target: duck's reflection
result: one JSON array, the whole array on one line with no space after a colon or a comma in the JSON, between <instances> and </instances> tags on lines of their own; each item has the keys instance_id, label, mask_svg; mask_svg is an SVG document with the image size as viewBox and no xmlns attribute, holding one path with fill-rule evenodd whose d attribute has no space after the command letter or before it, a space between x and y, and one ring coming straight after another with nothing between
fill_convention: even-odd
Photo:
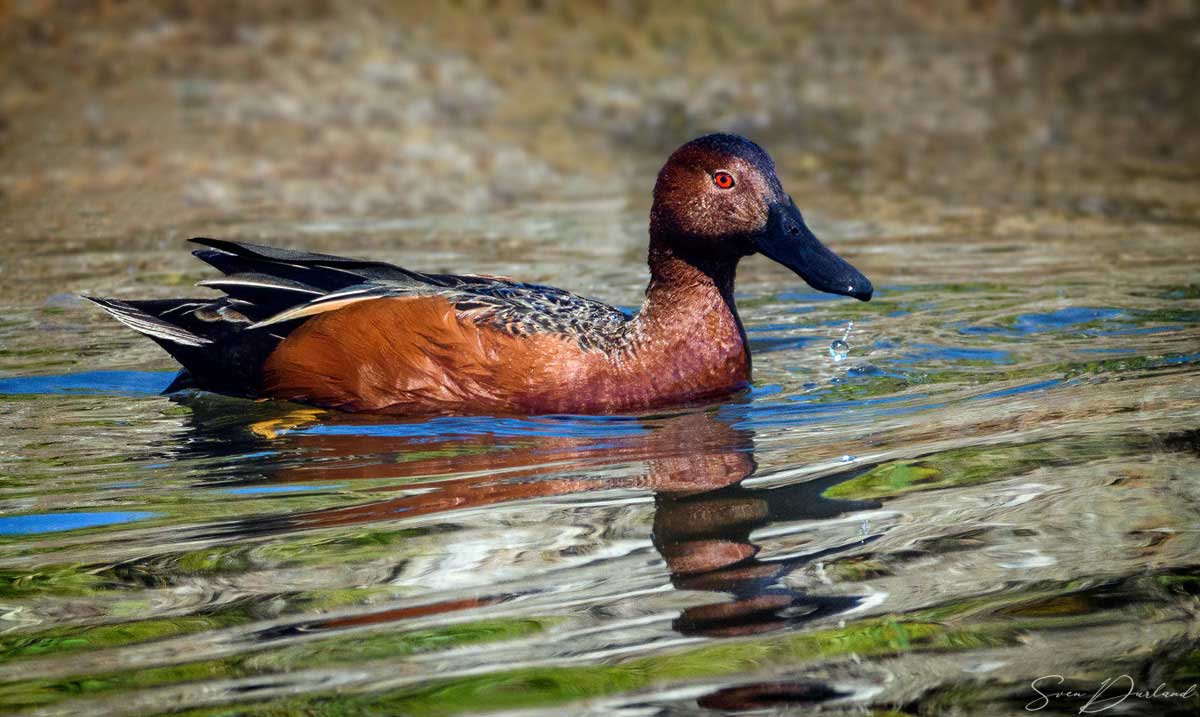
<instances>
[{"instance_id":1,"label":"duck's reflection","mask_svg":"<svg viewBox=\"0 0 1200 717\"><path fill-rule=\"evenodd\" d=\"M670 568L673 584L680 589L719 592L730 596L732 600L687 608L674 623L679 633L727 636L758 633L856 608L861 598L854 596L817 596L789 587L784 579L802 565L862 544L868 537L787 559L758 559L759 547L752 540L752 532L773 523L831 518L849 511L875 507L874 503L824 499L822 492L854 474L843 474L774 489L749 489L737 483L701 494L662 492L657 494L653 541Z\"/></svg>"},{"instance_id":2,"label":"duck's reflection","mask_svg":"<svg viewBox=\"0 0 1200 717\"><path fill-rule=\"evenodd\" d=\"M291 456L269 471L271 481L310 485L325 481L342 484L358 479L371 479L373 492L395 491L396 497L360 504L244 522L233 528L243 535L356 525L445 512L477 510L492 505L619 488L652 491L655 497L653 543L668 566L672 583L679 589L720 594L719 599L683 610L673 628L686 635L725 636L759 633L849 610L859 604L858 596L818 596L789 585L788 577L802 565L863 544L862 536L798 556L761 556L753 534L769 525L831 518L850 511L876 507L876 503L829 500L822 493L856 473L844 473L790 485L756 489L742 484L756 472L752 432L732 426L710 410L644 420L616 419L607 421L450 419L420 423L380 423L368 418L311 414L273 419L253 427L277 454ZM412 608L357 617L355 624L404 620ZM421 614L442 611L438 606L423 606ZM196 421L203 423L203 411L195 411ZM445 611L462 609L447 602Z\"/></svg>"}]
</instances>

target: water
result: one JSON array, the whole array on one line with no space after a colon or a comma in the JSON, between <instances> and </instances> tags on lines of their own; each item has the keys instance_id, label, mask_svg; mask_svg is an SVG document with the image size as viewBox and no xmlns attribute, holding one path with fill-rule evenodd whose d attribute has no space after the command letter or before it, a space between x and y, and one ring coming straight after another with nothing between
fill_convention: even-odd
<instances>
[{"instance_id":1,"label":"water","mask_svg":"<svg viewBox=\"0 0 1200 717\"><path fill-rule=\"evenodd\" d=\"M746 395L707 407L628 417L453 418L399 422L206 395L162 398L171 364L144 342L82 307L18 309L1 329L4 450L0 531L0 706L33 714L144 714L179 705L224 713L453 714L514 710L523 714L615 714L824 704L836 710L909 703L1012 712L1035 697L1028 684L1042 675L1065 674L1077 685L1120 673L1179 686L1196 680L1195 633L1200 302L1194 285L1159 281L1152 271L1058 283L889 281L901 261L882 245L868 269L884 285L869 305L808 294L791 276L757 260L746 264L738 291L755 357L756 387ZM608 266L539 265L562 285L597 285ZM941 250L945 236L904 248L903 272ZM642 272L631 262L628 283L604 298L634 305ZM821 348L847 338L853 321L856 349L838 361ZM395 247L420 240L418 228L380 230ZM590 216L581 207L573 222L634 222L636 218ZM347 235L330 231L317 240L336 247ZM1015 260L1046 260L1031 244ZM519 229L525 214L497 216Z\"/></svg>"},{"instance_id":2,"label":"water","mask_svg":"<svg viewBox=\"0 0 1200 717\"><path fill-rule=\"evenodd\" d=\"M840 362L846 359L850 351L851 347L847 341L853 328L853 321L849 321L847 326L840 339L836 339L830 344L829 353L834 362Z\"/></svg>"},{"instance_id":3,"label":"water","mask_svg":"<svg viewBox=\"0 0 1200 717\"><path fill-rule=\"evenodd\" d=\"M395 22L333 3L301 4L284 26L173 2L164 19L138 4L73 8L55 23L0 23L17 89L2 85L0 280L0 713L39 715L689 715L693 714L1024 715L1043 689L1089 693L1124 674L1140 689L1184 690L1200 680L1200 270L1194 14L1164 3L1095 13L1077 4L983 4L979 10L780 3L708 7L629 6L627 16L552 4L542 15L430 5L416 22ZM191 294L209 272L185 252L184 236L209 235L377 258L431 271L479 271L563 286L626 308L642 301L648 194L661 158L683 138L707 129L738 129L764 141L814 232L874 281L870 304L814 293L784 268L753 257L740 267L737 299L754 355L754 388L722 403L636 416L383 419L202 394L161 397L174 366L158 348L74 298L77 292L158 298ZM1123 715L1196 715L1195 697L1128 698ZM1060 697L1033 714L1076 714L1085 700Z\"/></svg>"}]
</instances>

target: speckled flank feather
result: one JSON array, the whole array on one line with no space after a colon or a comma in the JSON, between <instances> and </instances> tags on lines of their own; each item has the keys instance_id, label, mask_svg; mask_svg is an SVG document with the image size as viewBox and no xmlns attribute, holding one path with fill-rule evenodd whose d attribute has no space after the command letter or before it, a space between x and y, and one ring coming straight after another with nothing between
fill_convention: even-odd
<instances>
[{"instance_id":1,"label":"speckled flank feather","mask_svg":"<svg viewBox=\"0 0 1200 717\"><path fill-rule=\"evenodd\" d=\"M589 350L608 350L618 345L628 332L629 317L618 309L553 287L517 282L496 277L457 275L417 275L430 279L426 282L397 282L382 280L363 283L321 296L280 313L256 324L257 328L340 309L355 303L386 298L439 297L452 305L461 318L502 330L512 335L556 334L574 341L582 348Z\"/></svg>"},{"instance_id":2,"label":"speckled flank feather","mask_svg":"<svg viewBox=\"0 0 1200 717\"><path fill-rule=\"evenodd\" d=\"M581 348L589 350L610 350L618 346L627 335L631 318L614 307L552 287L488 279L476 281L473 276L463 295L451 299L462 317L502 329L514 335L521 336L540 333L557 334L575 341Z\"/></svg>"}]
</instances>

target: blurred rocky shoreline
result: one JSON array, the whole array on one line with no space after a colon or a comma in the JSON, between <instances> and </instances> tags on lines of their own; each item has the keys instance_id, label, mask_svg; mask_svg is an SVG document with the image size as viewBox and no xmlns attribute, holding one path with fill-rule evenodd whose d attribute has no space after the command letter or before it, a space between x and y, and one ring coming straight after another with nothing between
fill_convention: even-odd
<instances>
[{"instance_id":1,"label":"blurred rocky shoreline","mask_svg":"<svg viewBox=\"0 0 1200 717\"><path fill-rule=\"evenodd\" d=\"M820 195L824 210L839 216L912 216L1006 206L1073 217L1195 224L1200 208L1194 185L1200 164L1200 5L1194 2L1126 3L1039 2L889 3L782 0L748 4L701 2L678 8L654 2L256 2L61 2L25 0L0 3L0 206L3 243L46 251L63 243L180 232L247 217L402 217L433 213L489 212L532 202L615 198L646 206L656 168L670 149L695 134L716 129L744 133L768 145L795 191Z\"/></svg>"}]
</instances>

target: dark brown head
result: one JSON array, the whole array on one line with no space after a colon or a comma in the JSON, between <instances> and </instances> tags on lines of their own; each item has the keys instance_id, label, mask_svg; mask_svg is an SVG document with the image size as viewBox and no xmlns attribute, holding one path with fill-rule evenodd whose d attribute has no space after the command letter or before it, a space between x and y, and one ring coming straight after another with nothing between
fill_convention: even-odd
<instances>
[{"instance_id":1,"label":"dark brown head","mask_svg":"<svg viewBox=\"0 0 1200 717\"><path fill-rule=\"evenodd\" d=\"M680 256L707 261L737 261L740 257L759 252L791 269L817 290L869 300L874 289L867 278L823 245L806 226L791 197L785 193L776 175L774 162L760 146L738 135L710 134L691 141L674 151L658 175L651 214L651 232L657 239L668 242Z\"/></svg>"}]
</instances>

